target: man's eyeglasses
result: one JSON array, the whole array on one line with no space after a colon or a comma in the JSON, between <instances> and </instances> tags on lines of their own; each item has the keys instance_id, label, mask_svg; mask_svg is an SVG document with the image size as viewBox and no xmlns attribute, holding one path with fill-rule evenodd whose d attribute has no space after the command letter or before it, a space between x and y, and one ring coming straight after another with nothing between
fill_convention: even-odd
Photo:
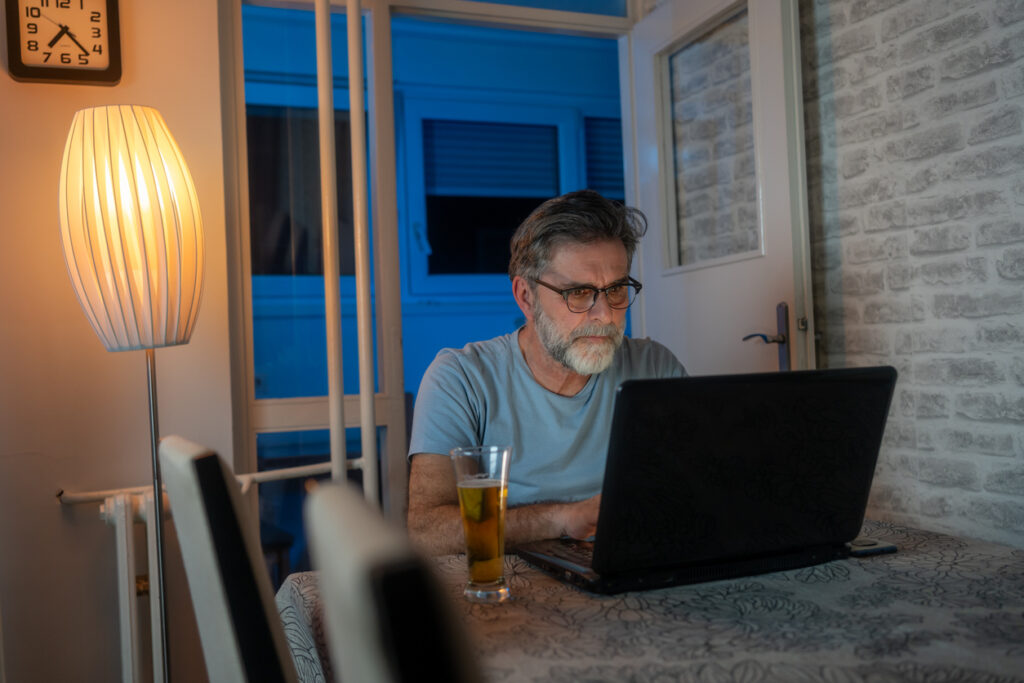
<instances>
[{"instance_id":1,"label":"man's eyeglasses","mask_svg":"<svg viewBox=\"0 0 1024 683\"><path fill-rule=\"evenodd\" d=\"M596 303L599 294L604 293L609 307L616 309L626 309L634 302L637 293L642 289L642 283L630 277L625 280L617 282L603 288L598 288L588 285L578 285L573 287L562 289L556 287L539 279L533 278L535 282L561 295L570 311L576 313L583 313L592 309Z\"/></svg>"}]
</instances>

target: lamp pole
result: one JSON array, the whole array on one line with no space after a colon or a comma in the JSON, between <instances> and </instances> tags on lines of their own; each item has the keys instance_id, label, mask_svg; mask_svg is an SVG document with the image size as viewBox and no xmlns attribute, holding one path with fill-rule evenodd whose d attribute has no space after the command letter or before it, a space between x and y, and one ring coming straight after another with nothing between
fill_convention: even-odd
<instances>
[{"instance_id":1,"label":"lamp pole","mask_svg":"<svg viewBox=\"0 0 1024 683\"><path fill-rule=\"evenodd\" d=\"M150 431L152 462L154 508L155 519L154 523L157 558L156 567L150 569L151 573L155 568L156 578L156 605L159 611L161 636L161 652L163 679L165 683L170 683L170 659L164 571L163 501L162 480L158 456L159 427L158 422L157 391L157 383L155 363L155 352L153 348L145 348L147 363L147 375L149 395ZM150 588L151 610L154 606L152 583Z\"/></svg>"}]
</instances>

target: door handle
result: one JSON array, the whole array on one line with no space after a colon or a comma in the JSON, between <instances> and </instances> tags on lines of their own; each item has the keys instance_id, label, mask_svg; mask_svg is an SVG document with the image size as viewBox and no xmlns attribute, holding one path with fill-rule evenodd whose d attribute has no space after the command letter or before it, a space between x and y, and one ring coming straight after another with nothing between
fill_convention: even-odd
<instances>
[{"instance_id":1,"label":"door handle","mask_svg":"<svg viewBox=\"0 0 1024 683\"><path fill-rule=\"evenodd\" d=\"M777 343L782 344L786 343L786 339L785 335L779 334L769 337L765 334L761 333L753 333L743 337L742 340L746 341L752 338L761 338L764 343Z\"/></svg>"},{"instance_id":2,"label":"door handle","mask_svg":"<svg viewBox=\"0 0 1024 683\"><path fill-rule=\"evenodd\" d=\"M778 352L779 371L790 371L788 304L785 302L781 302L776 306L777 322L777 331L775 335L770 336L763 333L754 333L746 335L742 338L743 342L753 338L760 338L764 343L769 344L773 343L779 345Z\"/></svg>"}]
</instances>

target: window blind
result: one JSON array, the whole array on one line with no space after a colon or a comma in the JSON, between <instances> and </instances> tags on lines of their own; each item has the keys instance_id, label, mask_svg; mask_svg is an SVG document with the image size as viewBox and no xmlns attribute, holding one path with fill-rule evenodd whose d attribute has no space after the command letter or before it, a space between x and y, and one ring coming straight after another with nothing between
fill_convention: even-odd
<instances>
[{"instance_id":1,"label":"window blind","mask_svg":"<svg viewBox=\"0 0 1024 683\"><path fill-rule=\"evenodd\" d=\"M586 169L587 187L600 193L608 198L625 200L624 184L623 153L620 118L595 118L587 117L585 123Z\"/></svg>"},{"instance_id":2,"label":"window blind","mask_svg":"<svg viewBox=\"0 0 1024 683\"><path fill-rule=\"evenodd\" d=\"M558 140L557 127L550 125L516 124L423 119L423 135L426 194L430 195L453 196L528 196L549 197L559 194Z\"/></svg>"}]
</instances>

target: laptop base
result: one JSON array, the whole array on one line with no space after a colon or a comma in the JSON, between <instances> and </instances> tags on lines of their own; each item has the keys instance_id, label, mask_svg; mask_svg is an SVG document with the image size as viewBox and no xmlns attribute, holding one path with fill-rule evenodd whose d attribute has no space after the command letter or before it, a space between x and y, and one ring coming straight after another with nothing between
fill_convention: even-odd
<instances>
[{"instance_id":1,"label":"laptop base","mask_svg":"<svg viewBox=\"0 0 1024 683\"><path fill-rule=\"evenodd\" d=\"M572 585L592 593L607 594L647 590L736 578L805 567L849 557L850 549L846 544L811 547L792 552L729 561L658 569L646 569L612 575L599 575L590 568L556 556L533 550L528 546L517 548L514 552L528 563Z\"/></svg>"}]
</instances>

